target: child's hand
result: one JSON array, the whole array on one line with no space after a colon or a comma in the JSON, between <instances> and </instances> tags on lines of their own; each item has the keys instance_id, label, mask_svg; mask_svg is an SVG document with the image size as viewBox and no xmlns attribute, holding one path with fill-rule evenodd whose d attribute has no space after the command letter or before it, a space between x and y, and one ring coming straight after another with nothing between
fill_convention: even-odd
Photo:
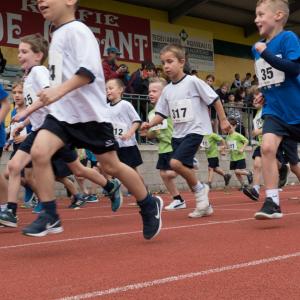
<instances>
[{"instance_id":1,"label":"child's hand","mask_svg":"<svg viewBox=\"0 0 300 300\"><path fill-rule=\"evenodd\" d=\"M146 137L147 135L148 130L146 129L142 129L144 130L140 130L139 135L142 137Z\"/></svg>"},{"instance_id":2,"label":"child's hand","mask_svg":"<svg viewBox=\"0 0 300 300\"><path fill-rule=\"evenodd\" d=\"M141 131L149 129L151 127L149 123L147 122L143 122L140 128Z\"/></svg>"},{"instance_id":3,"label":"child's hand","mask_svg":"<svg viewBox=\"0 0 300 300\"><path fill-rule=\"evenodd\" d=\"M4 151L8 151L10 146L10 144L8 143L6 143L3 149Z\"/></svg>"},{"instance_id":4,"label":"child's hand","mask_svg":"<svg viewBox=\"0 0 300 300\"><path fill-rule=\"evenodd\" d=\"M39 99L45 106L50 104L61 98L61 93L60 95L59 90L56 86L55 88L48 88L44 89L39 93L36 95L40 98Z\"/></svg>"},{"instance_id":5,"label":"child's hand","mask_svg":"<svg viewBox=\"0 0 300 300\"><path fill-rule=\"evenodd\" d=\"M222 132L227 133L230 131L231 127L230 123L229 123L227 119L227 118L220 121L220 125Z\"/></svg>"},{"instance_id":6,"label":"child's hand","mask_svg":"<svg viewBox=\"0 0 300 300\"><path fill-rule=\"evenodd\" d=\"M19 144L23 142L26 138L26 135L22 136L18 135L14 137L14 142L15 144Z\"/></svg>"},{"instance_id":7,"label":"child's hand","mask_svg":"<svg viewBox=\"0 0 300 300\"><path fill-rule=\"evenodd\" d=\"M261 53L267 48L266 43L258 42L255 44L255 48L257 52Z\"/></svg>"},{"instance_id":8,"label":"child's hand","mask_svg":"<svg viewBox=\"0 0 300 300\"><path fill-rule=\"evenodd\" d=\"M25 109L24 111L17 113L12 119L12 123L19 122L22 120L23 120L27 117L27 113Z\"/></svg>"},{"instance_id":9,"label":"child's hand","mask_svg":"<svg viewBox=\"0 0 300 300\"><path fill-rule=\"evenodd\" d=\"M21 131L25 128L25 125L24 124L21 124L17 127L16 127L12 133L12 136L14 139L19 136Z\"/></svg>"},{"instance_id":10,"label":"child's hand","mask_svg":"<svg viewBox=\"0 0 300 300\"><path fill-rule=\"evenodd\" d=\"M132 135L131 134L127 132L128 133L124 133L124 134L120 136L121 140L125 141L130 139Z\"/></svg>"}]
</instances>

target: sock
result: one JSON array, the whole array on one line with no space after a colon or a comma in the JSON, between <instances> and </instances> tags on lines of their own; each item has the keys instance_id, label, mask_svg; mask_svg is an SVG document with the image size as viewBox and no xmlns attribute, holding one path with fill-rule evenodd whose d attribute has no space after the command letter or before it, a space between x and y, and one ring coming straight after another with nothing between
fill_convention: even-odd
<instances>
[{"instance_id":1,"label":"sock","mask_svg":"<svg viewBox=\"0 0 300 300\"><path fill-rule=\"evenodd\" d=\"M142 209L146 209L154 207L155 203L155 202L152 198L152 196L148 193L146 197L144 199L140 200L137 201L137 203L140 207Z\"/></svg>"},{"instance_id":2,"label":"sock","mask_svg":"<svg viewBox=\"0 0 300 300\"><path fill-rule=\"evenodd\" d=\"M54 217L57 217L56 204L56 200L54 200L47 202L43 202L42 204L44 209L46 213Z\"/></svg>"},{"instance_id":3,"label":"sock","mask_svg":"<svg viewBox=\"0 0 300 300\"><path fill-rule=\"evenodd\" d=\"M184 202L184 201L181 196L180 194L173 197L174 200L178 200L182 202Z\"/></svg>"},{"instance_id":4,"label":"sock","mask_svg":"<svg viewBox=\"0 0 300 300\"><path fill-rule=\"evenodd\" d=\"M1 204L0 207L0 211L5 211L7 208L7 204Z\"/></svg>"},{"instance_id":5,"label":"sock","mask_svg":"<svg viewBox=\"0 0 300 300\"><path fill-rule=\"evenodd\" d=\"M102 188L109 193L113 190L114 186L114 183L111 181L107 180L107 184Z\"/></svg>"},{"instance_id":6,"label":"sock","mask_svg":"<svg viewBox=\"0 0 300 300\"><path fill-rule=\"evenodd\" d=\"M201 191L204 187L204 186L199 180L197 184L197 186L196 184L193 188L192 186L192 191L196 193L201 192Z\"/></svg>"},{"instance_id":7,"label":"sock","mask_svg":"<svg viewBox=\"0 0 300 300\"><path fill-rule=\"evenodd\" d=\"M254 185L253 187L256 191L258 194L260 190L260 185Z\"/></svg>"},{"instance_id":8,"label":"sock","mask_svg":"<svg viewBox=\"0 0 300 300\"><path fill-rule=\"evenodd\" d=\"M16 216L17 210L17 203L8 202L7 205L7 209L12 211L13 215Z\"/></svg>"},{"instance_id":9,"label":"sock","mask_svg":"<svg viewBox=\"0 0 300 300\"><path fill-rule=\"evenodd\" d=\"M278 206L279 204L279 190L277 189L267 189L266 192L266 197L268 198L272 198L273 202L277 204Z\"/></svg>"}]
</instances>

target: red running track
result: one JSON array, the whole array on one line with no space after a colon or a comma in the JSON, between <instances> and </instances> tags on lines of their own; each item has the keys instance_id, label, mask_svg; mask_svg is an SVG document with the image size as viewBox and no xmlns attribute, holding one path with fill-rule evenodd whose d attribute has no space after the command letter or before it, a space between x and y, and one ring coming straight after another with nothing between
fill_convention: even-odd
<instances>
[{"instance_id":1,"label":"red running track","mask_svg":"<svg viewBox=\"0 0 300 300\"><path fill-rule=\"evenodd\" d=\"M67 200L61 201L60 211L65 231L61 234L38 238L31 238L20 235L20 229L35 218L28 210L20 210L20 225L18 229L0 228L1 237L0 242L1 269L0 273L1 299L101 299L276 299L300 299L300 236L299 232L300 216L300 201L288 199L300 194L300 186L285 188L281 195L284 218L280 220L264 221L253 220L253 215L262 204L253 202L236 190L227 194L222 191L211 192L210 197L215 211L214 215L206 218L190 220L186 217L195 204L191 193L184 194L190 208L183 210L163 213L163 228L161 233L156 239L149 241L144 240L141 233L141 223L137 208L128 205L130 198L118 213L111 213L107 199L101 200L99 204L93 204L77 211L66 209ZM168 196L162 195L167 203Z\"/></svg>"}]
</instances>

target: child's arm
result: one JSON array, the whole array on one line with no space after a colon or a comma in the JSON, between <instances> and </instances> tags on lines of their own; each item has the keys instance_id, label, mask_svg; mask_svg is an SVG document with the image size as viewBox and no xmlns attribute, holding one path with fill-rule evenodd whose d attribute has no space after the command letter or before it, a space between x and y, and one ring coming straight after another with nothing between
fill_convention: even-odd
<instances>
[{"instance_id":1,"label":"child's arm","mask_svg":"<svg viewBox=\"0 0 300 300\"><path fill-rule=\"evenodd\" d=\"M297 77L300 73L300 58L297 59L299 60L291 60L283 58L281 58L275 55L268 50L266 44L261 42L259 42L255 44L255 48L260 54L262 58L275 68L285 73L290 76Z\"/></svg>"},{"instance_id":2,"label":"child's arm","mask_svg":"<svg viewBox=\"0 0 300 300\"><path fill-rule=\"evenodd\" d=\"M135 133L139 128L140 126L140 122L138 121L136 122L134 122L129 130L121 136L121 139L124 140L129 140Z\"/></svg>"},{"instance_id":3,"label":"child's arm","mask_svg":"<svg viewBox=\"0 0 300 300\"><path fill-rule=\"evenodd\" d=\"M0 123L4 122L6 117L10 110L10 104L7 98L6 98L1 101L0 118Z\"/></svg>"},{"instance_id":4,"label":"child's arm","mask_svg":"<svg viewBox=\"0 0 300 300\"><path fill-rule=\"evenodd\" d=\"M219 119L220 121L220 126L222 131L226 133L230 130L231 127L230 124L227 119L222 103L220 99L217 100L213 103L215 104L213 104L216 111Z\"/></svg>"},{"instance_id":5,"label":"child's arm","mask_svg":"<svg viewBox=\"0 0 300 300\"><path fill-rule=\"evenodd\" d=\"M142 123L141 128L141 130L148 129L157 125L161 123L162 123L165 118L161 115L159 114L155 114L155 116L150 122L146 122Z\"/></svg>"},{"instance_id":6,"label":"child's arm","mask_svg":"<svg viewBox=\"0 0 300 300\"><path fill-rule=\"evenodd\" d=\"M243 136L239 137L241 138L241 143L242 141L243 145L240 149L239 152L242 153L246 150L245 149L249 143L249 140Z\"/></svg>"}]
</instances>

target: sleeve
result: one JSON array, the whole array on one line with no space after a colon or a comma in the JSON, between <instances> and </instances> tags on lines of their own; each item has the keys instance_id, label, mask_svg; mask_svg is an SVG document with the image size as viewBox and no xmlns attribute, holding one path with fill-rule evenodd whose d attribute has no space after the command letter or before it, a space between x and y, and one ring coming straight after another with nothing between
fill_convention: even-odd
<instances>
[{"instance_id":1,"label":"sleeve","mask_svg":"<svg viewBox=\"0 0 300 300\"><path fill-rule=\"evenodd\" d=\"M125 102L126 104L127 113L132 124L133 123L140 123L142 122L140 117L131 103L127 102ZM125 101L127 100L123 100L121 101Z\"/></svg>"},{"instance_id":2,"label":"sleeve","mask_svg":"<svg viewBox=\"0 0 300 300\"><path fill-rule=\"evenodd\" d=\"M4 90L3 86L0 84L0 101L4 100L7 96L8 98L8 93Z\"/></svg>"},{"instance_id":3,"label":"sleeve","mask_svg":"<svg viewBox=\"0 0 300 300\"><path fill-rule=\"evenodd\" d=\"M203 101L208 105L212 105L215 101L219 99L219 97L217 93L207 84L202 80L193 76L193 81L195 88L197 91L202 101Z\"/></svg>"},{"instance_id":4,"label":"sleeve","mask_svg":"<svg viewBox=\"0 0 300 300\"><path fill-rule=\"evenodd\" d=\"M166 88L165 88L162 93L156 105L155 110L155 114L157 114L164 118L168 118L170 115L169 108L166 97Z\"/></svg>"},{"instance_id":5,"label":"sleeve","mask_svg":"<svg viewBox=\"0 0 300 300\"><path fill-rule=\"evenodd\" d=\"M75 60L76 75L83 75L89 78L91 84L95 79L96 75L101 67L100 61L101 63L100 51L99 46L95 37L89 28L85 25L79 22L73 22L76 24L76 28L74 30L70 30L69 38L70 44ZM100 63L94 63L98 61Z\"/></svg>"},{"instance_id":6,"label":"sleeve","mask_svg":"<svg viewBox=\"0 0 300 300\"><path fill-rule=\"evenodd\" d=\"M244 136L240 134L239 135L238 137L239 139L243 144L247 144L249 142L247 138Z\"/></svg>"},{"instance_id":7,"label":"sleeve","mask_svg":"<svg viewBox=\"0 0 300 300\"><path fill-rule=\"evenodd\" d=\"M300 59L300 41L298 37L293 32L289 31L287 33L286 31L285 37L282 42L282 46L281 46L283 54L283 59L287 59L292 61L296 61Z\"/></svg>"},{"instance_id":8,"label":"sleeve","mask_svg":"<svg viewBox=\"0 0 300 300\"><path fill-rule=\"evenodd\" d=\"M224 139L222 137L215 133L212 134L214 140L217 142L220 142Z\"/></svg>"}]
</instances>

